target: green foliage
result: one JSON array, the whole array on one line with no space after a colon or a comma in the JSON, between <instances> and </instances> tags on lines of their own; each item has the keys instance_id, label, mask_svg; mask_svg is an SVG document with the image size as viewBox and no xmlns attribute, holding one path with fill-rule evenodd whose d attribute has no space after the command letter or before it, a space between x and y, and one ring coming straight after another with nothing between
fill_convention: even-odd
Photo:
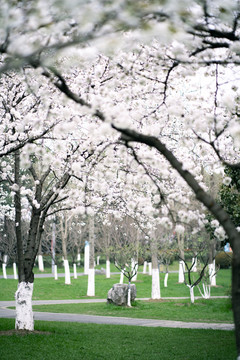
<instances>
[{"instance_id":1,"label":"green foliage","mask_svg":"<svg viewBox=\"0 0 240 360\"><path fill-rule=\"evenodd\" d=\"M240 169L234 169L227 166L225 168L225 174L232 179L230 184L228 185L222 185L220 190L219 193L219 198L221 203L230 216L236 227L240 226Z\"/></svg>"},{"instance_id":2,"label":"green foliage","mask_svg":"<svg viewBox=\"0 0 240 360\"><path fill-rule=\"evenodd\" d=\"M217 254L215 260L217 266L220 266L221 269L227 269L231 266L232 260L232 255L234 255L230 252L221 252Z\"/></svg>"},{"instance_id":3,"label":"green foliage","mask_svg":"<svg viewBox=\"0 0 240 360\"><path fill-rule=\"evenodd\" d=\"M106 360L110 359L119 360L129 359L134 360L167 360L171 359L178 360L186 359L203 360L219 360L234 359L236 356L234 332L230 331L203 330L181 329L157 328L130 326L100 325L96 324L64 323L35 321L35 329L47 333L39 334L28 334L24 336L19 335L5 336L0 336L0 351L2 359L13 360L56 360L68 359L75 360L83 359L90 360ZM0 319L0 330L9 330L14 328L14 319Z\"/></svg>"}]
</instances>

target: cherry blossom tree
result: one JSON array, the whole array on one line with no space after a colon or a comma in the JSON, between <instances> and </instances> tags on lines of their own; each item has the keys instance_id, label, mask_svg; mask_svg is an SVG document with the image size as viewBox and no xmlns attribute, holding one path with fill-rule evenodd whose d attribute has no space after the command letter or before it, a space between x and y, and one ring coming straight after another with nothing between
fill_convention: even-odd
<instances>
[{"instance_id":1,"label":"cherry blossom tree","mask_svg":"<svg viewBox=\"0 0 240 360\"><path fill-rule=\"evenodd\" d=\"M238 70L239 62L239 1L231 0L223 4L218 1L180 1L170 0L162 2L149 1L147 5L140 0L130 4L124 1L103 3L94 1L88 4L79 0L74 8L69 4L52 0L50 4L39 0L34 3L36 11L31 12L22 2L16 9L4 1L4 19L1 26L1 74L29 66L33 68L76 104L72 106L77 120L81 123L79 117L95 122L99 136L112 137L126 147L136 163L150 163L155 177L171 179L178 187L178 197L183 203L190 198L182 188L193 192L204 208L208 209L219 223L215 231L220 240L228 237L233 251L232 280L232 294L238 356L240 356L240 301L239 297L240 271L240 233L224 209L208 191L201 174L201 166L210 173L215 172L223 174L223 164L239 169L239 142L240 134L238 101L239 97ZM160 222L174 229L175 225L167 206L172 199L158 186L157 190L163 210L159 211ZM89 67L89 60L99 52L103 53L99 67ZM149 173L148 167L139 166L141 174ZM198 226L204 225L205 217L200 217ZM81 58L81 71L74 71L79 65ZM152 206L144 205L151 212ZM175 188L171 197L176 196ZM69 51L70 45L74 51Z\"/></svg>"}]
</instances>

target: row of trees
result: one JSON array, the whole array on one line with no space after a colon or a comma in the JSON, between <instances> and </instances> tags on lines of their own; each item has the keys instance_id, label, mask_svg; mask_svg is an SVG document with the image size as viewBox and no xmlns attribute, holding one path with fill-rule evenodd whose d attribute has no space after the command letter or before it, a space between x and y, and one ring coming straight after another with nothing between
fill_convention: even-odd
<instances>
[{"instance_id":1,"label":"row of trees","mask_svg":"<svg viewBox=\"0 0 240 360\"><path fill-rule=\"evenodd\" d=\"M39 247L46 219L65 209L73 209L82 216L86 212L91 218L97 213L114 213L115 217L132 216L149 241L158 226L180 234L189 229L195 234L206 226L206 208L213 216L214 235L220 240L229 239L233 252L232 279L232 295L238 355L240 352L240 238L239 229L208 187L205 174L221 173L224 184L231 184L231 177L224 174L224 166L239 170L239 91L238 76L239 54L239 2L232 0L223 5L216 1L186 1L182 3L172 0L160 2L108 2L94 1L87 3L77 0L74 7L64 2L36 0L29 5L22 1L13 4L5 1L1 15L1 108L0 163L1 177L1 208L15 223L19 272L19 288L17 292L17 327L21 327L23 298L31 298L34 276L32 270ZM25 244L21 225L24 218L29 223Z\"/></svg>"}]
</instances>

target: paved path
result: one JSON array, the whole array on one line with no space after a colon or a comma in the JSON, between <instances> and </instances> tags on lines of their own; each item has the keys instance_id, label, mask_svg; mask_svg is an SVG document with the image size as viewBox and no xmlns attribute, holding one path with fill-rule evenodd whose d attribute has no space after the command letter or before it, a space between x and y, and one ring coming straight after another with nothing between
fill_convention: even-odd
<instances>
[{"instance_id":1,"label":"paved path","mask_svg":"<svg viewBox=\"0 0 240 360\"><path fill-rule=\"evenodd\" d=\"M164 327L179 328L202 329L227 330L234 330L234 324L208 323L188 322L165 320L143 319L135 318L137 319L122 317L116 317L102 316L79 314L39 312L34 312L34 320L54 321L73 322L102 324L121 325L143 326L148 327ZM84 303L106 302L106 299L82 299L80 300L45 300L33 301L33 305L54 304L61 304ZM0 318L15 318L15 310L6 308L10 306L15 306L15 301L0 301ZM138 299L141 300L149 300L147 299Z\"/></svg>"}]
</instances>

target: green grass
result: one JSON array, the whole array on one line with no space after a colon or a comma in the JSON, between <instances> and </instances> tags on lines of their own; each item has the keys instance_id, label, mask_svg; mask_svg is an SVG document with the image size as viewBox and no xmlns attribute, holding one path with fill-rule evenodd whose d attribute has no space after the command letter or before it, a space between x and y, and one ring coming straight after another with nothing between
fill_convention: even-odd
<instances>
[{"instance_id":1,"label":"green grass","mask_svg":"<svg viewBox=\"0 0 240 360\"><path fill-rule=\"evenodd\" d=\"M45 266L44 264L44 271L40 271L38 267L39 266L34 266L33 272L35 273L33 274L51 274L52 272L52 267L50 266ZM7 275L13 275L13 269L12 265L7 265L6 272L7 270ZM83 273L84 271L84 267L82 261L79 267L77 264L77 272L79 273ZM103 269L105 270L106 268L106 264L104 263L100 263L98 266L97 264L95 268L99 270ZM110 271L113 272L119 272L119 271L112 262L110 265ZM62 262L59 266L58 264L58 273L64 273L64 267ZM73 273L73 266L71 266L72 262L71 260L70 265L70 272ZM3 275L2 268L1 266L0 268L0 276L2 276ZM139 266L139 271L141 271L143 270L143 266Z\"/></svg>"},{"instance_id":2,"label":"green grass","mask_svg":"<svg viewBox=\"0 0 240 360\"><path fill-rule=\"evenodd\" d=\"M95 315L109 316L153 319L164 320L172 320L194 322L208 322L233 323L233 315L231 309L231 304L230 299L221 299L205 300L201 299L192 304L188 300L174 301L135 301L133 308L121 307L105 303L77 304L45 305L33 306L34 311L38 311L60 313L69 313Z\"/></svg>"},{"instance_id":3,"label":"green grass","mask_svg":"<svg viewBox=\"0 0 240 360\"><path fill-rule=\"evenodd\" d=\"M46 261L43 262L45 262L44 267L44 271L39 271L39 270L38 266L34 266L33 272L36 274L48 273L52 273L52 268L50 265L51 261L48 257L47 261L48 263L46 267ZM169 271L178 271L179 267L179 263L178 261L174 261L170 266L169 264ZM106 265L104 261L102 260L99 265L96 265L96 269L100 270L102 269L106 269ZM79 267L77 264L77 272L83 273L84 271L84 266L82 260ZM7 265L7 275L13 275L13 269L12 265ZM111 272L119 272L119 271L112 262L111 264L110 262L110 268ZM64 268L62 262L61 263L58 267L58 273L64 273ZM73 260L69 259L70 263L70 270L72 274L73 272L73 266L71 266ZM160 271L164 272L166 268L162 265L160 265ZM143 265L140 265L138 269L139 269L139 273L143 271ZM0 276L4 275L3 274L2 271L2 267L0 267ZM47 257L43 257L44 261Z\"/></svg>"},{"instance_id":4,"label":"green grass","mask_svg":"<svg viewBox=\"0 0 240 360\"><path fill-rule=\"evenodd\" d=\"M69 359L74 360L124 360L128 359L135 360L208 360L219 360L234 359L236 355L234 333L230 331L157 328L151 328L131 326L98 325L93 324L65 323L35 321L35 330L51 333L41 334L14 335L0 336L0 353L2 359L13 360L63 360ZM14 326L14 320L10 319L0 319L0 330L11 330Z\"/></svg>"},{"instance_id":5,"label":"green grass","mask_svg":"<svg viewBox=\"0 0 240 360\"><path fill-rule=\"evenodd\" d=\"M52 278L35 278L34 287L33 300L62 299L76 299L87 298L86 294L87 292L87 276L80 276L76 279L71 278L71 285L64 285L64 278L59 278L57 281ZM189 297L189 289L183 284L178 284L178 273L169 273L168 288L163 287L164 274L160 274L161 290L161 297L180 297L185 296ZM230 295L231 274L231 270L219 270L217 278L217 287L213 287L211 291L211 295ZM108 290L112 287L114 283L119 283L120 275L112 275L110 279L106 279L105 275L96 275L95 284L96 291L95 292L96 298L106 298ZM148 275L138 274L138 279L135 284L137 288L137 298L151 298L151 277ZM14 294L17 288L17 280L9 279L0 279L0 300L14 300ZM198 289L195 289L195 296L200 296Z\"/></svg>"}]
</instances>

